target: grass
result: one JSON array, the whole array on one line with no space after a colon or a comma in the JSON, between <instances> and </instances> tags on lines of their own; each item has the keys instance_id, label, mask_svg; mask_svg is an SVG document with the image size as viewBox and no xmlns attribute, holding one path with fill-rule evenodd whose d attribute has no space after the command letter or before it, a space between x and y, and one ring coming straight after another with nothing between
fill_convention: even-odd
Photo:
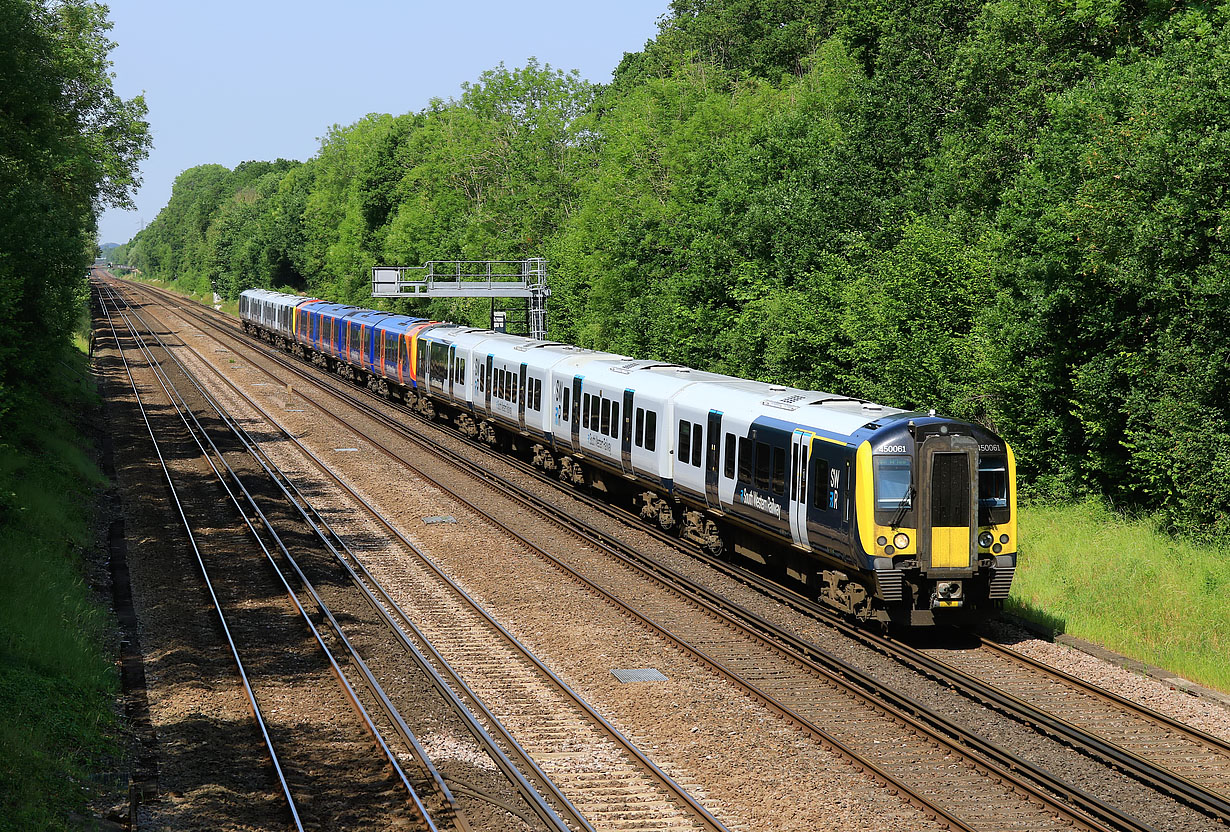
<instances>
[{"instance_id":1,"label":"grass","mask_svg":"<svg viewBox=\"0 0 1230 832\"><path fill-rule=\"evenodd\" d=\"M1095 500L1074 505L1024 507L1020 513L1021 554L1012 594L1007 607L1010 612L1107 647L1135 659L1167 669L1207 686L1230 693L1230 561L1220 549L1175 539L1163 533L1150 520L1125 518Z\"/></svg>"},{"instance_id":2,"label":"grass","mask_svg":"<svg viewBox=\"0 0 1230 832\"><path fill-rule=\"evenodd\" d=\"M114 702L119 684L106 639L110 616L94 600L82 577L81 552L94 544L92 491L105 481L89 455L75 421L88 409L97 406L97 397L87 373L88 361L79 348L66 348L60 359L49 363L42 391L19 398L0 427L0 749L0 829L73 829L69 814L85 812L92 776L116 755Z\"/></svg>"}]
</instances>

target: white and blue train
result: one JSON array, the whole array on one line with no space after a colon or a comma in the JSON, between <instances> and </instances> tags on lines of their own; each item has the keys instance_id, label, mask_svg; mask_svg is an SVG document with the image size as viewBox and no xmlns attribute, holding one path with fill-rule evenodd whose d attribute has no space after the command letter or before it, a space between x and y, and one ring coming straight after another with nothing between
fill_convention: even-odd
<instances>
[{"instance_id":1,"label":"white and blue train","mask_svg":"<svg viewBox=\"0 0 1230 832\"><path fill-rule=\"evenodd\" d=\"M426 417L452 421L464 435L525 458L565 482L606 494L610 500L630 507L646 520L697 544L712 555L754 560L799 583L814 597L861 619L922 625L1007 598L1017 553L1015 459L1004 440L977 424L920 412L905 412L858 399L741 379L675 365L262 290L247 290L240 297L240 314L245 330L332 372L410 405Z\"/></svg>"}]
</instances>

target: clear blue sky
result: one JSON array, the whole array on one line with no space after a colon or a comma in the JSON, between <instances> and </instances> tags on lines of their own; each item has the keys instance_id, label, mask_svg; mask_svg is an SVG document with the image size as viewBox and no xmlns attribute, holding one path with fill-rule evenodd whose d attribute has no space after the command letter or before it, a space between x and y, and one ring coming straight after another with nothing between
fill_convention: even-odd
<instances>
[{"instance_id":1,"label":"clear blue sky","mask_svg":"<svg viewBox=\"0 0 1230 832\"><path fill-rule=\"evenodd\" d=\"M638 51L656 32L657 19L667 11L669 0L625 0L603 3L556 0L506 0L502 2L388 2L380 0L268 0L185 2L174 0L111 0L114 87L124 99L145 92L155 147L142 166L143 184L136 197L136 211L108 210L100 219L100 242L125 243L167 203L175 176L189 167L210 162L233 167L244 160L307 159L318 150L318 140L332 124L350 124L372 111L399 114L422 110L431 98L459 96L461 84L500 64L522 66L530 56L559 69L577 70L589 81L605 83L625 52Z\"/></svg>"}]
</instances>

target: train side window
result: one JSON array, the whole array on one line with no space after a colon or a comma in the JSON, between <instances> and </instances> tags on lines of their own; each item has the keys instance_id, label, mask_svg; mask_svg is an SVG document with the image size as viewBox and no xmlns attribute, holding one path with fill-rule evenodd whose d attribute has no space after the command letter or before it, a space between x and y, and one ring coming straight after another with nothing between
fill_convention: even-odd
<instances>
[{"instance_id":1,"label":"train side window","mask_svg":"<svg viewBox=\"0 0 1230 832\"><path fill-rule=\"evenodd\" d=\"M620 407L619 403L613 401L611 407L611 429L610 436L613 438L618 438L619 434L619 417Z\"/></svg>"},{"instance_id":2,"label":"train side window","mask_svg":"<svg viewBox=\"0 0 1230 832\"><path fill-rule=\"evenodd\" d=\"M734 434L726 432L725 437L724 476L728 479L734 479L736 463L736 443Z\"/></svg>"},{"instance_id":3,"label":"train side window","mask_svg":"<svg viewBox=\"0 0 1230 832\"><path fill-rule=\"evenodd\" d=\"M646 410L645 448L650 451L656 451L656 411Z\"/></svg>"},{"instance_id":4,"label":"train side window","mask_svg":"<svg viewBox=\"0 0 1230 832\"><path fill-rule=\"evenodd\" d=\"M611 400L601 399L601 411L600 432L604 435L610 435L611 408Z\"/></svg>"},{"instance_id":5,"label":"train side window","mask_svg":"<svg viewBox=\"0 0 1230 832\"><path fill-rule=\"evenodd\" d=\"M778 447L774 447L772 459L772 488L773 492L780 495L784 493L785 489L785 452L783 448Z\"/></svg>"},{"instance_id":6,"label":"train side window","mask_svg":"<svg viewBox=\"0 0 1230 832\"><path fill-rule=\"evenodd\" d=\"M570 396L571 388L565 387L563 390L562 415L562 421L567 424L570 420Z\"/></svg>"},{"instance_id":7,"label":"train side window","mask_svg":"<svg viewBox=\"0 0 1230 832\"><path fill-rule=\"evenodd\" d=\"M644 409L637 407L635 415L635 429L634 442L637 447L643 447L644 437L644 429L645 413Z\"/></svg>"},{"instance_id":8,"label":"train side window","mask_svg":"<svg viewBox=\"0 0 1230 832\"><path fill-rule=\"evenodd\" d=\"M510 379L512 391L512 395L511 400L514 404L517 403L521 394L521 387L519 378L517 374L514 372L510 374L511 378Z\"/></svg>"},{"instance_id":9,"label":"train side window","mask_svg":"<svg viewBox=\"0 0 1230 832\"><path fill-rule=\"evenodd\" d=\"M767 490L770 484L770 447L765 443L756 441L755 446L756 450L755 455L755 486L760 489Z\"/></svg>"},{"instance_id":10,"label":"train side window","mask_svg":"<svg viewBox=\"0 0 1230 832\"><path fill-rule=\"evenodd\" d=\"M740 481L751 483L753 479L753 444L748 438L740 437L738 441L739 451L738 472Z\"/></svg>"},{"instance_id":11,"label":"train side window","mask_svg":"<svg viewBox=\"0 0 1230 832\"><path fill-rule=\"evenodd\" d=\"M691 423L682 419L679 423L679 427L677 449L677 455L678 459L681 464L690 464L691 434Z\"/></svg>"},{"instance_id":12,"label":"train side window","mask_svg":"<svg viewBox=\"0 0 1230 832\"><path fill-rule=\"evenodd\" d=\"M797 471L799 463L798 458L798 447L792 444L791 455L791 470L792 474L790 482L790 501L794 502L798 500L797 487L797 481L798 477L793 473Z\"/></svg>"},{"instance_id":13,"label":"train side window","mask_svg":"<svg viewBox=\"0 0 1230 832\"><path fill-rule=\"evenodd\" d=\"M590 425L590 429L595 432L599 432L600 420L600 413L601 393L593 396L591 402Z\"/></svg>"},{"instance_id":14,"label":"train side window","mask_svg":"<svg viewBox=\"0 0 1230 832\"><path fill-rule=\"evenodd\" d=\"M583 395L582 420L587 429L589 426L590 412L591 394L585 392Z\"/></svg>"},{"instance_id":15,"label":"train side window","mask_svg":"<svg viewBox=\"0 0 1230 832\"><path fill-rule=\"evenodd\" d=\"M692 423L692 464L699 467L703 464L702 444L703 440L702 426L697 423Z\"/></svg>"},{"instance_id":16,"label":"train side window","mask_svg":"<svg viewBox=\"0 0 1230 832\"><path fill-rule=\"evenodd\" d=\"M837 507L832 503L836 497L836 489L830 491L829 482L829 463L822 459L815 459L815 472L811 480L812 490L812 498L811 503L813 508L821 510L830 510Z\"/></svg>"}]
</instances>

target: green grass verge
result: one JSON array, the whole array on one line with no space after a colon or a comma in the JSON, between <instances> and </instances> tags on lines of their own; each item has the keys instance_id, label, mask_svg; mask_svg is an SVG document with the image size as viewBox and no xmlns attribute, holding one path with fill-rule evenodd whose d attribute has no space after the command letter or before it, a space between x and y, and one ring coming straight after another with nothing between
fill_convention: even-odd
<instances>
[{"instance_id":1,"label":"green grass verge","mask_svg":"<svg viewBox=\"0 0 1230 832\"><path fill-rule=\"evenodd\" d=\"M1135 659L1167 669L1207 686L1230 693L1230 562L1219 548L1178 540L1163 533L1148 519L1126 519L1095 500L1077 505L1024 507L1020 512L1021 553L1008 611L1107 647Z\"/></svg>"},{"instance_id":2,"label":"green grass verge","mask_svg":"<svg viewBox=\"0 0 1230 832\"><path fill-rule=\"evenodd\" d=\"M69 814L85 810L93 774L116 755L114 704L119 681L105 639L109 615L94 602L82 576L81 552L94 544L92 491L104 479L83 446L87 444L74 422L86 409L97 406L97 397L87 373L88 361L79 349L65 348L63 356L49 363L47 380L40 391L17 397L0 430L0 749L0 830L71 829Z\"/></svg>"}]
</instances>

